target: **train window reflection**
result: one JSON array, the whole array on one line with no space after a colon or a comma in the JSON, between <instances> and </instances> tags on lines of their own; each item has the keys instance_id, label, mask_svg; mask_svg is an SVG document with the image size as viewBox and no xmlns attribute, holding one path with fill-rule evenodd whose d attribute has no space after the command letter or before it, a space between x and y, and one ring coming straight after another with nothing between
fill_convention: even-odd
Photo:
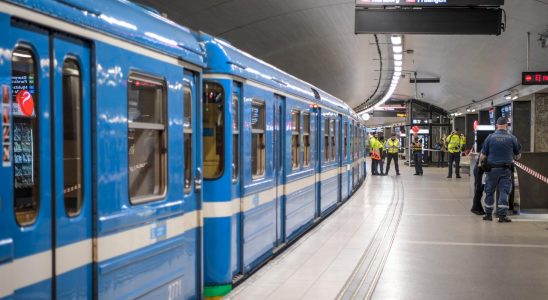
<instances>
[{"instance_id":1,"label":"train window reflection","mask_svg":"<svg viewBox=\"0 0 548 300\"><path fill-rule=\"evenodd\" d=\"M348 156L348 137L348 133L347 122L343 123L343 155L346 162L346 160Z\"/></svg>"},{"instance_id":2,"label":"train window reflection","mask_svg":"<svg viewBox=\"0 0 548 300\"><path fill-rule=\"evenodd\" d=\"M167 174L166 161L166 146L165 137L166 133L165 116L165 83L148 77L134 74L129 76L128 83L128 152L129 196L132 203L140 203L155 200L163 197L166 189Z\"/></svg>"},{"instance_id":3,"label":"train window reflection","mask_svg":"<svg viewBox=\"0 0 548 300\"><path fill-rule=\"evenodd\" d=\"M212 82L204 82L203 129L203 157L204 179L215 179L221 176L223 172L224 158L224 130L225 126L224 113L224 89L220 84Z\"/></svg>"},{"instance_id":4,"label":"train window reflection","mask_svg":"<svg viewBox=\"0 0 548 300\"><path fill-rule=\"evenodd\" d=\"M12 90L13 140L14 208L15 216L18 223L23 226L34 223L38 214L40 198L39 187L40 158L38 145L39 137L38 125L39 105L38 79L36 75L36 67L34 55L31 51L20 46L12 52L12 64L11 83Z\"/></svg>"},{"instance_id":5,"label":"train window reflection","mask_svg":"<svg viewBox=\"0 0 548 300\"><path fill-rule=\"evenodd\" d=\"M82 207L83 199L83 170L82 119L82 102L81 73L80 68L76 60L72 59L68 59L64 62L62 75L63 91L63 155L64 159L63 163L64 173L63 177L64 185L63 190L65 210L68 216L73 217L79 215Z\"/></svg>"}]
</instances>

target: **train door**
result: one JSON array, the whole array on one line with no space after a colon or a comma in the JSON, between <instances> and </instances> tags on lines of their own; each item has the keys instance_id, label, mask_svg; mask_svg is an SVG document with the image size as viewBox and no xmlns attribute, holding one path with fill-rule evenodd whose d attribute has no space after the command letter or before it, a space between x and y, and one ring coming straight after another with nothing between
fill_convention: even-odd
<instances>
[{"instance_id":1,"label":"train door","mask_svg":"<svg viewBox=\"0 0 548 300\"><path fill-rule=\"evenodd\" d=\"M315 170L316 196L316 213L315 215L318 219L321 215L321 192L320 188L321 184L321 166L323 157L321 145L322 145L322 134L323 136L322 127L322 115L321 108L316 108L312 114L311 118L315 119L316 128L315 141L315 145L311 145L316 149Z\"/></svg>"},{"instance_id":2,"label":"train door","mask_svg":"<svg viewBox=\"0 0 548 300\"><path fill-rule=\"evenodd\" d=\"M11 295L15 298L92 298L91 181L90 124L90 57L89 48L84 42L60 36L27 23L11 20L8 16L0 14L1 28L9 28L0 41L0 48L9 49L11 56L9 60L0 63L0 71L2 80L2 140L3 150L0 182L13 182L0 189L2 211L11 211L2 222L2 230L7 229L10 238L0 243L0 257L0 298Z\"/></svg>"},{"instance_id":3,"label":"train door","mask_svg":"<svg viewBox=\"0 0 548 300\"><path fill-rule=\"evenodd\" d=\"M183 130L184 138L183 142L184 170L184 190L183 199L185 203L191 203L196 205L196 209L200 209L202 205L202 186L203 182L202 163L202 157L197 153L202 153L202 143L201 128L199 127L202 123L200 101L198 95L200 95L198 77L195 73L189 71L185 71L183 77ZM202 247L201 234L198 234L196 253L196 268L197 272L196 291L202 291L202 278L201 274L202 264Z\"/></svg>"},{"instance_id":4,"label":"train door","mask_svg":"<svg viewBox=\"0 0 548 300\"><path fill-rule=\"evenodd\" d=\"M339 189L338 192L338 196L339 202L343 202L343 159L344 155L343 152L344 132L343 128L344 126L343 122L342 115L339 114L337 120L338 118L338 130L339 134L337 146L338 150L338 154L337 158L338 162L338 185Z\"/></svg>"},{"instance_id":5,"label":"train door","mask_svg":"<svg viewBox=\"0 0 548 300\"><path fill-rule=\"evenodd\" d=\"M57 67L52 66L53 76L53 132L54 150L53 154L54 184L54 213L53 220L55 225L53 234L54 246L53 257L56 280L55 290L58 298L89 298L92 294L92 211L91 156L91 83L90 48L85 42L59 35L54 35L53 40L54 58L53 62L57 62Z\"/></svg>"},{"instance_id":6,"label":"train door","mask_svg":"<svg viewBox=\"0 0 548 300\"><path fill-rule=\"evenodd\" d=\"M283 244L285 240L284 225L285 218L284 187L284 156L285 152L284 143L285 132L284 119L284 97L275 94L274 107L274 133L273 137L274 151L274 166L273 171L275 183L276 197L276 246Z\"/></svg>"}]
</instances>

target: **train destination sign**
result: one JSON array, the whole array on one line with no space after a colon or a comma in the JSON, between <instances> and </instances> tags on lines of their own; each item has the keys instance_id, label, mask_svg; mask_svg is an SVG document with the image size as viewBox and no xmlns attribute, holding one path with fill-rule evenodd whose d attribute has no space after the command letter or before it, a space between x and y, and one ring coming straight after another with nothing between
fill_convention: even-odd
<instances>
[{"instance_id":1,"label":"train destination sign","mask_svg":"<svg viewBox=\"0 0 548 300\"><path fill-rule=\"evenodd\" d=\"M548 71L544 72L523 72L522 75L522 85L548 85Z\"/></svg>"},{"instance_id":2,"label":"train destination sign","mask_svg":"<svg viewBox=\"0 0 548 300\"><path fill-rule=\"evenodd\" d=\"M356 0L356 6L370 7L381 6L414 6L435 7L439 7L464 6L468 7L475 6L500 6L504 5L504 0L437 0Z\"/></svg>"}]
</instances>

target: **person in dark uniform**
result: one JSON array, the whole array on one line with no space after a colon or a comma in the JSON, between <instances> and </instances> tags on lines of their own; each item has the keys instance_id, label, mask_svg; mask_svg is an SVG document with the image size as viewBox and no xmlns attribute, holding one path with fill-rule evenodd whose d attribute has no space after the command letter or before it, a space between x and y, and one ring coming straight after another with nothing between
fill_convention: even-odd
<instances>
[{"instance_id":1,"label":"person in dark uniform","mask_svg":"<svg viewBox=\"0 0 548 300\"><path fill-rule=\"evenodd\" d=\"M413 143L412 142L413 156L415 168L415 175L423 176L422 159L422 144L418 137L415 137Z\"/></svg>"},{"instance_id":2,"label":"person in dark uniform","mask_svg":"<svg viewBox=\"0 0 548 300\"><path fill-rule=\"evenodd\" d=\"M477 215L485 215L485 213L481 203L481 199L484 191L483 176L485 172L479 165L479 157L476 161L473 171L474 177L474 194L473 203L472 207L470 211Z\"/></svg>"},{"instance_id":3,"label":"person in dark uniform","mask_svg":"<svg viewBox=\"0 0 548 300\"><path fill-rule=\"evenodd\" d=\"M485 187L486 198L485 199L485 215L483 220L492 221L492 214L494 207L494 200L495 190L499 189L498 205L497 214L500 222L511 222L511 219L507 217L508 207L509 209L508 200L513 184L511 171L514 159L518 160L521 156L521 146L516 137L511 134L507 131L508 125L508 120L504 117L500 117L496 123L497 130L485 140L481 153L480 160L487 174L487 179Z\"/></svg>"},{"instance_id":4,"label":"person in dark uniform","mask_svg":"<svg viewBox=\"0 0 548 300\"><path fill-rule=\"evenodd\" d=\"M385 144L384 135L380 134L378 139L379 143L380 159L378 162L378 165L380 169L379 172L380 175L386 175L384 172L384 162L386 157L385 148Z\"/></svg>"}]
</instances>

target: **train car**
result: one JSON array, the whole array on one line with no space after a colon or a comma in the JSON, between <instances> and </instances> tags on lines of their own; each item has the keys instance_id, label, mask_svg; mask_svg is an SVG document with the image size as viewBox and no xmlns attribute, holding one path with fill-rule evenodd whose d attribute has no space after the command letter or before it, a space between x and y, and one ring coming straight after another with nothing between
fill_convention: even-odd
<instances>
[{"instance_id":1,"label":"train car","mask_svg":"<svg viewBox=\"0 0 548 300\"><path fill-rule=\"evenodd\" d=\"M206 297L220 297L229 292L233 284L257 268L281 249L335 209L359 184L359 178L351 176L351 167L356 168L358 145L357 128L359 121L346 104L332 96L237 49L230 44L202 33L200 38L207 53L207 67L204 71L203 105L204 213L204 276Z\"/></svg>"},{"instance_id":2,"label":"train car","mask_svg":"<svg viewBox=\"0 0 548 300\"><path fill-rule=\"evenodd\" d=\"M201 154L201 100L201 72L204 65L204 53L192 32L128 1L13 0L0 2L0 90L2 102L3 151L0 175L0 298L18 299L83 298L123 299L144 298L192 299L201 297Z\"/></svg>"}]
</instances>

